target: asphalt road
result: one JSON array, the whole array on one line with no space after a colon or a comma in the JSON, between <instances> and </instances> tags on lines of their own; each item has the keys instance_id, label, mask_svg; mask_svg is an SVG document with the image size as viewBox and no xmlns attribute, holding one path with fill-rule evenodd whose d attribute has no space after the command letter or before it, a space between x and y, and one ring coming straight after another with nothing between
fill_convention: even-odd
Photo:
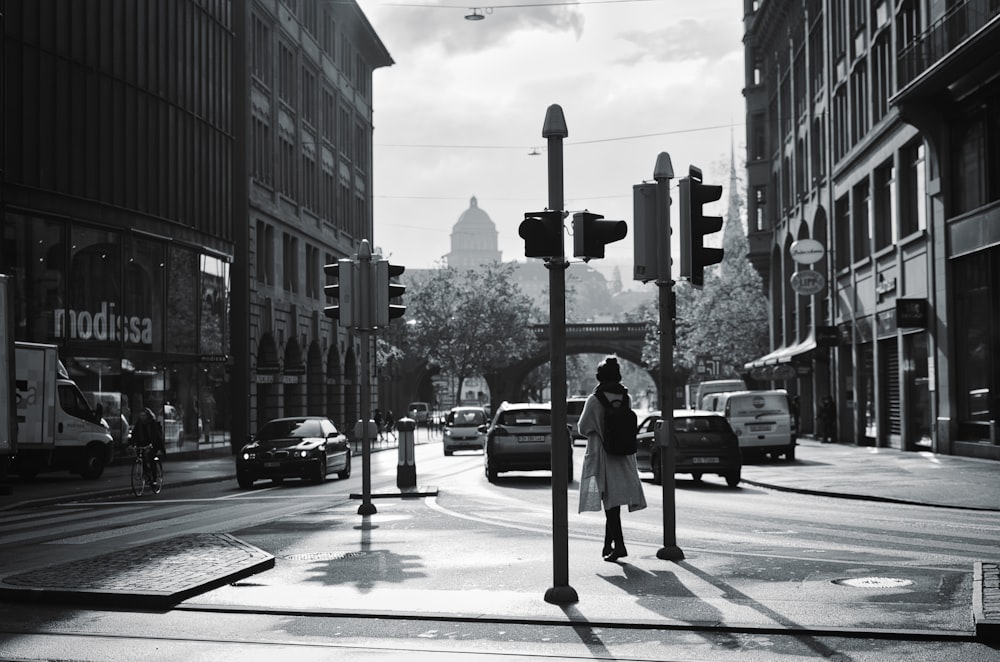
<instances>
[{"instance_id":1,"label":"asphalt road","mask_svg":"<svg viewBox=\"0 0 1000 662\"><path fill-rule=\"evenodd\" d=\"M655 558L663 539L660 488L647 483L649 510L623 515L631 556L619 565L600 561L601 514L575 515L575 491L570 487L570 579L580 598L575 605L556 607L540 599L552 582L551 485L545 474L514 474L492 487L484 480L478 455L441 456L439 445L418 446L417 468L421 484L435 484L439 496L425 499L375 499L379 513L367 518L357 515L360 463L351 479L318 486L294 484L239 491L232 480L171 487L157 497L91 496L67 504L18 509L0 516L0 573L201 531L225 531L276 556L275 568L200 594L164 611L86 608L36 604L8 611L0 627L0 656L4 659L133 659L139 647L148 659L274 659L275 655L309 659L692 659L707 660L840 659L995 660L998 649L970 637L971 562L995 553L1000 535L994 512L798 494L748 484L733 491L708 479L697 485L681 478L677 489L678 541L688 558L674 565ZM394 491L395 456L390 452L373 457L374 491ZM911 583L887 588L865 585L874 578ZM863 580L859 588L836 581Z\"/></svg>"}]
</instances>

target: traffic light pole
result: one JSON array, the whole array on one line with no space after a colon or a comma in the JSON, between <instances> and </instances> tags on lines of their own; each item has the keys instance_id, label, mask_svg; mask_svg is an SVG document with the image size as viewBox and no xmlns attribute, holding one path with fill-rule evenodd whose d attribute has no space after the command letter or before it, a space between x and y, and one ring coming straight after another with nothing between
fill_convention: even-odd
<instances>
[{"instance_id":1,"label":"traffic light pole","mask_svg":"<svg viewBox=\"0 0 1000 662\"><path fill-rule=\"evenodd\" d=\"M565 277L568 264L563 249L558 254L545 262L549 272L550 308L550 343L552 440L551 449L553 526L553 586L547 590L544 597L545 601L554 604L570 604L578 601L577 592L569 585L568 572L568 493L570 442L566 425L566 399L567 395L566 376ZM542 134L547 140L548 168L548 209L562 212L564 203L563 174L563 140L569 135L562 108L554 103L547 109Z\"/></svg>"},{"instance_id":2,"label":"traffic light pole","mask_svg":"<svg viewBox=\"0 0 1000 662\"><path fill-rule=\"evenodd\" d=\"M362 354L361 396L362 434L362 502L358 510L358 515L371 515L377 512L371 498L371 435L368 423L371 418L371 334L374 318L372 308L372 255L371 248L367 240L362 240L358 255L360 265L359 276L360 280L357 322Z\"/></svg>"},{"instance_id":3,"label":"traffic light pole","mask_svg":"<svg viewBox=\"0 0 1000 662\"><path fill-rule=\"evenodd\" d=\"M656 431L656 438L660 453L663 512L664 546L657 553L658 559L675 561L684 560L684 555L676 541L675 475L676 450L672 442L674 387L673 359L674 341L674 317L672 311L673 284L671 265L670 196L670 182L674 175L669 155L663 151L658 155L654 170L654 179L656 183L656 211L658 232L657 259L659 267L657 280L660 329L660 399L661 421Z\"/></svg>"}]
</instances>

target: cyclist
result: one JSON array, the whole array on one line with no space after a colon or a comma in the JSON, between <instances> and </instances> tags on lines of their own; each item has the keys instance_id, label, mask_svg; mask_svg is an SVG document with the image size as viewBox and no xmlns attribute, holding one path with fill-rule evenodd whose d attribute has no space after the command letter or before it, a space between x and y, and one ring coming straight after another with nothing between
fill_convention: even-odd
<instances>
[{"instance_id":1,"label":"cyclist","mask_svg":"<svg viewBox=\"0 0 1000 662\"><path fill-rule=\"evenodd\" d=\"M138 420L130 436L130 442L138 450L143 447L150 447L144 457L144 469L149 479L151 484L155 484L156 473L152 470L154 460L161 459L165 453L165 448L161 425L151 410L147 407L140 412Z\"/></svg>"}]
</instances>

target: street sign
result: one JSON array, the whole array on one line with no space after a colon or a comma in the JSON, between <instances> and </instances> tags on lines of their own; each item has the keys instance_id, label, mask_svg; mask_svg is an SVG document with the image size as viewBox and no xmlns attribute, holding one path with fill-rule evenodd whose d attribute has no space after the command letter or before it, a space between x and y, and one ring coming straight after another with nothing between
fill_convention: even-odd
<instances>
[{"instance_id":1,"label":"street sign","mask_svg":"<svg viewBox=\"0 0 1000 662\"><path fill-rule=\"evenodd\" d=\"M790 279L792 289L798 294L804 296L809 296L814 295L822 291L825 286L825 279L820 272L812 270L806 270L793 273Z\"/></svg>"},{"instance_id":2,"label":"street sign","mask_svg":"<svg viewBox=\"0 0 1000 662\"><path fill-rule=\"evenodd\" d=\"M803 239L792 242L789 250L791 258L798 264L811 265L821 260L825 255L825 248L821 242L813 239Z\"/></svg>"}]
</instances>

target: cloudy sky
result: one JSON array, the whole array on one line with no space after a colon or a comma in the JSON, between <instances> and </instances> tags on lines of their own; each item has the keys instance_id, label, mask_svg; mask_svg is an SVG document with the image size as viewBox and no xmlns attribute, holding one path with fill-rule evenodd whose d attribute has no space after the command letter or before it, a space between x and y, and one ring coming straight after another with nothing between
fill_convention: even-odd
<instances>
[{"instance_id":1,"label":"cloudy sky","mask_svg":"<svg viewBox=\"0 0 1000 662\"><path fill-rule=\"evenodd\" d=\"M544 209L548 199L546 140L540 135L548 106L562 106L569 134L564 143L565 209L572 211L587 210L632 223L632 185L651 180L658 153L670 154L677 182L692 164L703 168L706 183L728 184L730 146L735 141L739 165L744 142L742 3L738 0L656 0L555 2L506 0L477 10L485 20L464 20L474 7L447 0L357 0L396 63L374 75L374 245L395 262L415 269L436 266L450 249L450 230L473 196L497 226L502 259L524 261L523 242L516 232L525 212ZM626 285L631 286L632 236L609 247L606 261L590 263L605 272L618 265Z\"/></svg>"}]
</instances>

